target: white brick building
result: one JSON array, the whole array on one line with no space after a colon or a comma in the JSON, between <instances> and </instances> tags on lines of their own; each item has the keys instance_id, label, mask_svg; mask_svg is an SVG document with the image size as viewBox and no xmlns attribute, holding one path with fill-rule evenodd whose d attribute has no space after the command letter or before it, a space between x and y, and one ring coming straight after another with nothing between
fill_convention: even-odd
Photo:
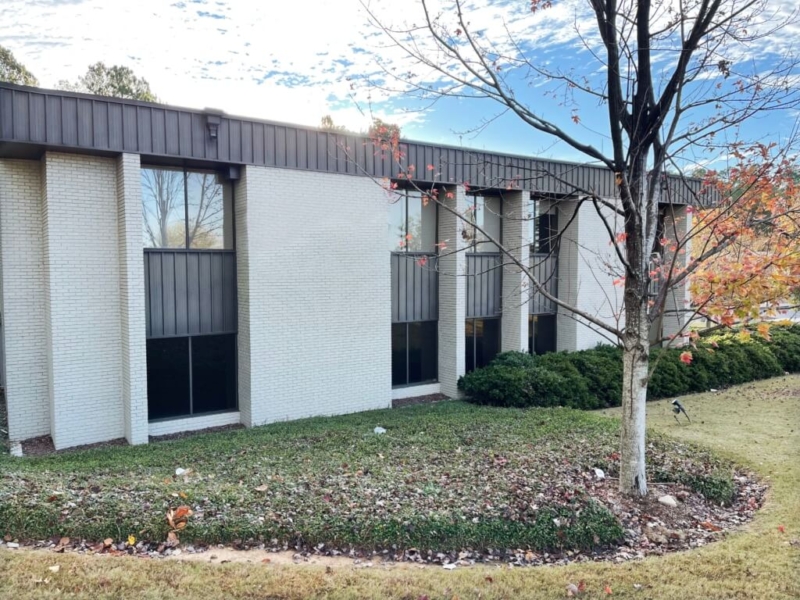
<instances>
[{"instance_id":1,"label":"white brick building","mask_svg":"<svg viewBox=\"0 0 800 600\"><path fill-rule=\"evenodd\" d=\"M458 378L503 350L543 351L585 349L607 340L532 291L520 269L503 260L497 247L448 209L468 216L547 284L555 295L611 322L619 317L622 296L613 283L613 255L604 226L590 203L580 203L580 189L591 189L614 200L614 177L600 168L406 142L399 164L367 138L153 104L1 84L0 89L0 309L2 313L2 367L12 443L49 434L57 449L121 438L145 444L149 436L235 423L251 426L283 420L388 407L393 399L440 392L454 397ZM434 184L445 207L425 201L415 186L428 190ZM391 198L379 183L385 179L401 183ZM683 289L669 300L677 308L688 297ZM681 323L674 317L664 324L675 331ZM686 214L674 226L688 227ZM414 186L403 172L416 174Z\"/></svg>"}]
</instances>

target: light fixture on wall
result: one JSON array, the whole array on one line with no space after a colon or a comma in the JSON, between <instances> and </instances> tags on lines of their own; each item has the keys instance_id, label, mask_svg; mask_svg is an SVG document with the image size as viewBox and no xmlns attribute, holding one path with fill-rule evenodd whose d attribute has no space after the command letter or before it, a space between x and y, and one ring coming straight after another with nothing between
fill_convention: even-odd
<instances>
[{"instance_id":1,"label":"light fixture on wall","mask_svg":"<svg viewBox=\"0 0 800 600\"><path fill-rule=\"evenodd\" d=\"M221 121L221 112L210 112L207 108L206 117L206 125L209 137L212 141L216 141L218 137L218 132Z\"/></svg>"}]
</instances>

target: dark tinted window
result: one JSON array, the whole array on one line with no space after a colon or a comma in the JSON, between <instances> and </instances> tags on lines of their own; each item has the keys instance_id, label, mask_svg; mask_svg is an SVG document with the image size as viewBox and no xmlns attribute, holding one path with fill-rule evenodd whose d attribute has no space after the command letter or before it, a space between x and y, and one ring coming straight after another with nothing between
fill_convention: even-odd
<instances>
[{"instance_id":1,"label":"dark tinted window","mask_svg":"<svg viewBox=\"0 0 800 600\"><path fill-rule=\"evenodd\" d=\"M536 354L542 354L556 351L556 315L530 315L529 320L529 351Z\"/></svg>"},{"instance_id":2,"label":"dark tinted window","mask_svg":"<svg viewBox=\"0 0 800 600\"><path fill-rule=\"evenodd\" d=\"M466 372L485 366L500 352L500 319L468 319L466 323L465 335L466 339Z\"/></svg>"},{"instance_id":3,"label":"dark tinted window","mask_svg":"<svg viewBox=\"0 0 800 600\"><path fill-rule=\"evenodd\" d=\"M436 320L424 322L392 324L392 386L398 386L436 381L438 374L438 329Z\"/></svg>"},{"instance_id":4,"label":"dark tinted window","mask_svg":"<svg viewBox=\"0 0 800 600\"><path fill-rule=\"evenodd\" d=\"M192 346L193 414L229 410L233 410L237 407L236 398L236 335L210 335L194 337L191 342Z\"/></svg>"},{"instance_id":5,"label":"dark tinted window","mask_svg":"<svg viewBox=\"0 0 800 600\"><path fill-rule=\"evenodd\" d=\"M190 415L189 365L189 338L184 338L147 339L148 416L151 420L156 419Z\"/></svg>"}]
</instances>

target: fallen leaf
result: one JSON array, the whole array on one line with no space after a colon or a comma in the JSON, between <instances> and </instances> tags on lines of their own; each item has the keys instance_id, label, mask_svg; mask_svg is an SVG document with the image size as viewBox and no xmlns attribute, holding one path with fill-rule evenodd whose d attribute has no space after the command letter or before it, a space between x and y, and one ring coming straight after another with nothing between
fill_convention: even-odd
<instances>
[{"instance_id":1,"label":"fallen leaf","mask_svg":"<svg viewBox=\"0 0 800 600\"><path fill-rule=\"evenodd\" d=\"M269 558L265 558L260 561L264 564L268 564L271 563L271 559Z\"/></svg>"},{"instance_id":2,"label":"fallen leaf","mask_svg":"<svg viewBox=\"0 0 800 600\"><path fill-rule=\"evenodd\" d=\"M715 532L721 531L723 529L720 527L715 525L709 521L705 521L700 523L700 526L710 531Z\"/></svg>"},{"instance_id":3,"label":"fallen leaf","mask_svg":"<svg viewBox=\"0 0 800 600\"><path fill-rule=\"evenodd\" d=\"M180 493L179 491L179 496L184 499L186 499L188 497L186 493L181 491Z\"/></svg>"},{"instance_id":4,"label":"fallen leaf","mask_svg":"<svg viewBox=\"0 0 800 600\"><path fill-rule=\"evenodd\" d=\"M612 595L612 588L608 585L606 585L604 589L604 592L608 595Z\"/></svg>"},{"instance_id":5,"label":"fallen leaf","mask_svg":"<svg viewBox=\"0 0 800 600\"><path fill-rule=\"evenodd\" d=\"M188 519L194 512L187 506L179 506L178 508L168 510L166 517L170 528L175 529L182 529L186 526Z\"/></svg>"},{"instance_id":6,"label":"fallen leaf","mask_svg":"<svg viewBox=\"0 0 800 600\"><path fill-rule=\"evenodd\" d=\"M778 531L781 533L785 533L785 526L783 525L779 525L778 527Z\"/></svg>"},{"instance_id":7,"label":"fallen leaf","mask_svg":"<svg viewBox=\"0 0 800 600\"><path fill-rule=\"evenodd\" d=\"M64 546L65 546L69 545L70 541L70 538L68 537L61 537L59 541L59 545Z\"/></svg>"},{"instance_id":8,"label":"fallen leaf","mask_svg":"<svg viewBox=\"0 0 800 600\"><path fill-rule=\"evenodd\" d=\"M55 573L59 572L60 568L60 565L54 565L47 568L52 572Z\"/></svg>"},{"instance_id":9,"label":"fallen leaf","mask_svg":"<svg viewBox=\"0 0 800 600\"><path fill-rule=\"evenodd\" d=\"M131 534L131 535L128 536L127 542L129 546L134 546L136 542L136 540L135 536Z\"/></svg>"},{"instance_id":10,"label":"fallen leaf","mask_svg":"<svg viewBox=\"0 0 800 600\"><path fill-rule=\"evenodd\" d=\"M167 537L167 541L166 545L169 547L174 547L180 544L179 539L176 533L172 531L170 531Z\"/></svg>"},{"instance_id":11,"label":"fallen leaf","mask_svg":"<svg viewBox=\"0 0 800 600\"><path fill-rule=\"evenodd\" d=\"M494 581L492 577L490 576L486 576L485 579L485 581L491 584Z\"/></svg>"},{"instance_id":12,"label":"fallen leaf","mask_svg":"<svg viewBox=\"0 0 800 600\"><path fill-rule=\"evenodd\" d=\"M579 591L578 587L574 584L571 583L566 586L566 596L569 597L574 597L578 595Z\"/></svg>"},{"instance_id":13,"label":"fallen leaf","mask_svg":"<svg viewBox=\"0 0 800 600\"><path fill-rule=\"evenodd\" d=\"M585 581L581 580L578 585L578 589L580 592L584 592L586 589L586 585Z\"/></svg>"},{"instance_id":14,"label":"fallen leaf","mask_svg":"<svg viewBox=\"0 0 800 600\"><path fill-rule=\"evenodd\" d=\"M113 543L113 538L106 538L103 542L104 547L110 547Z\"/></svg>"},{"instance_id":15,"label":"fallen leaf","mask_svg":"<svg viewBox=\"0 0 800 600\"><path fill-rule=\"evenodd\" d=\"M264 484L260 485L255 488L254 489L259 492L264 492L268 491L269 488L268 485Z\"/></svg>"}]
</instances>

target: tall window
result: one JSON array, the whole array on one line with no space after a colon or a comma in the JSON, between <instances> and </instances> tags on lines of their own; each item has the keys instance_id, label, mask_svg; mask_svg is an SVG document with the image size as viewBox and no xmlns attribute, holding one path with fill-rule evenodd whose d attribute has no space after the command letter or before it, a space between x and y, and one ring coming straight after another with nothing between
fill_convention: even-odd
<instances>
[{"instance_id":1,"label":"tall window","mask_svg":"<svg viewBox=\"0 0 800 600\"><path fill-rule=\"evenodd\" d=\"M142 168L141 173L142 181L144 233L144 247L150 248L229 249L233 249L233 225L231 195L225 187L230 185L222 182L216 173L210 172L163 168Z\"/></svg>"},{"instance_id":2,"label":"tall window","mask_svg":"<svg viewBox=\"0 0 800 600\"><path fill-rule=\"evenodd\" d=\"M394 252L415 252L434 253L436 248L437 209L435 201L427 198L418 191L414 190L399 191L400 197L390 205L389 224L389 251Z\"/></svg>"},{"instance_id":3,"label":"tall window","mask_svg":"<svg viewBox=\"0 0 800 600\"><path fill-rule=\"evenodd\" d=\"M467 319L465 332L466 350L466 371L470 372L475 369L483 367L493 360L500 350L501 322L499 318L485 318L481 319Z\"/></svg>"},{"instance_id":4,"label":"tall window","mask_svg":"<svg viewBox=\"0 0 800 600\"><path fill-rule=\"evenodd\" d=\"M437 207L435 202L416 190L403 190L389 209L389 249L392 254L393 306L392 340L392 386L404 386L437 381L438 372L438 333L437 310L419 311L421 303L431 306L438 296L435 275L435 261L422 258L422 255L436 255L437 231Z\"/></svg>"},{"instance_id":5,"label":"tall window","mask_svg":"<svg viewBox=\"0 0 800 600\"><path fill-rule=\"evenodd\" d=\"M484 231L473 228L471 239L472 244L470 251L474 252L493 253L499 252L499 247L494 243L487 240L491 238L502 244L501 234L502 230L502 196L490 196L472 195L473 204L469 212L470 221L479 227Z\"/></svg>"},{"instance_id":6,"label":"tall window","mask_svg":"<svg viewBox=\"0 0 800 600\"><path fill-rule=\"evenodd\" d=\"M157 420L235 410L237 406L236 268L234 243L232 186L213 172L166 168L143 168L141 172L144 255L145 265L147 332L146 350L149 420Z\"/></svg>"}]
</instances>

